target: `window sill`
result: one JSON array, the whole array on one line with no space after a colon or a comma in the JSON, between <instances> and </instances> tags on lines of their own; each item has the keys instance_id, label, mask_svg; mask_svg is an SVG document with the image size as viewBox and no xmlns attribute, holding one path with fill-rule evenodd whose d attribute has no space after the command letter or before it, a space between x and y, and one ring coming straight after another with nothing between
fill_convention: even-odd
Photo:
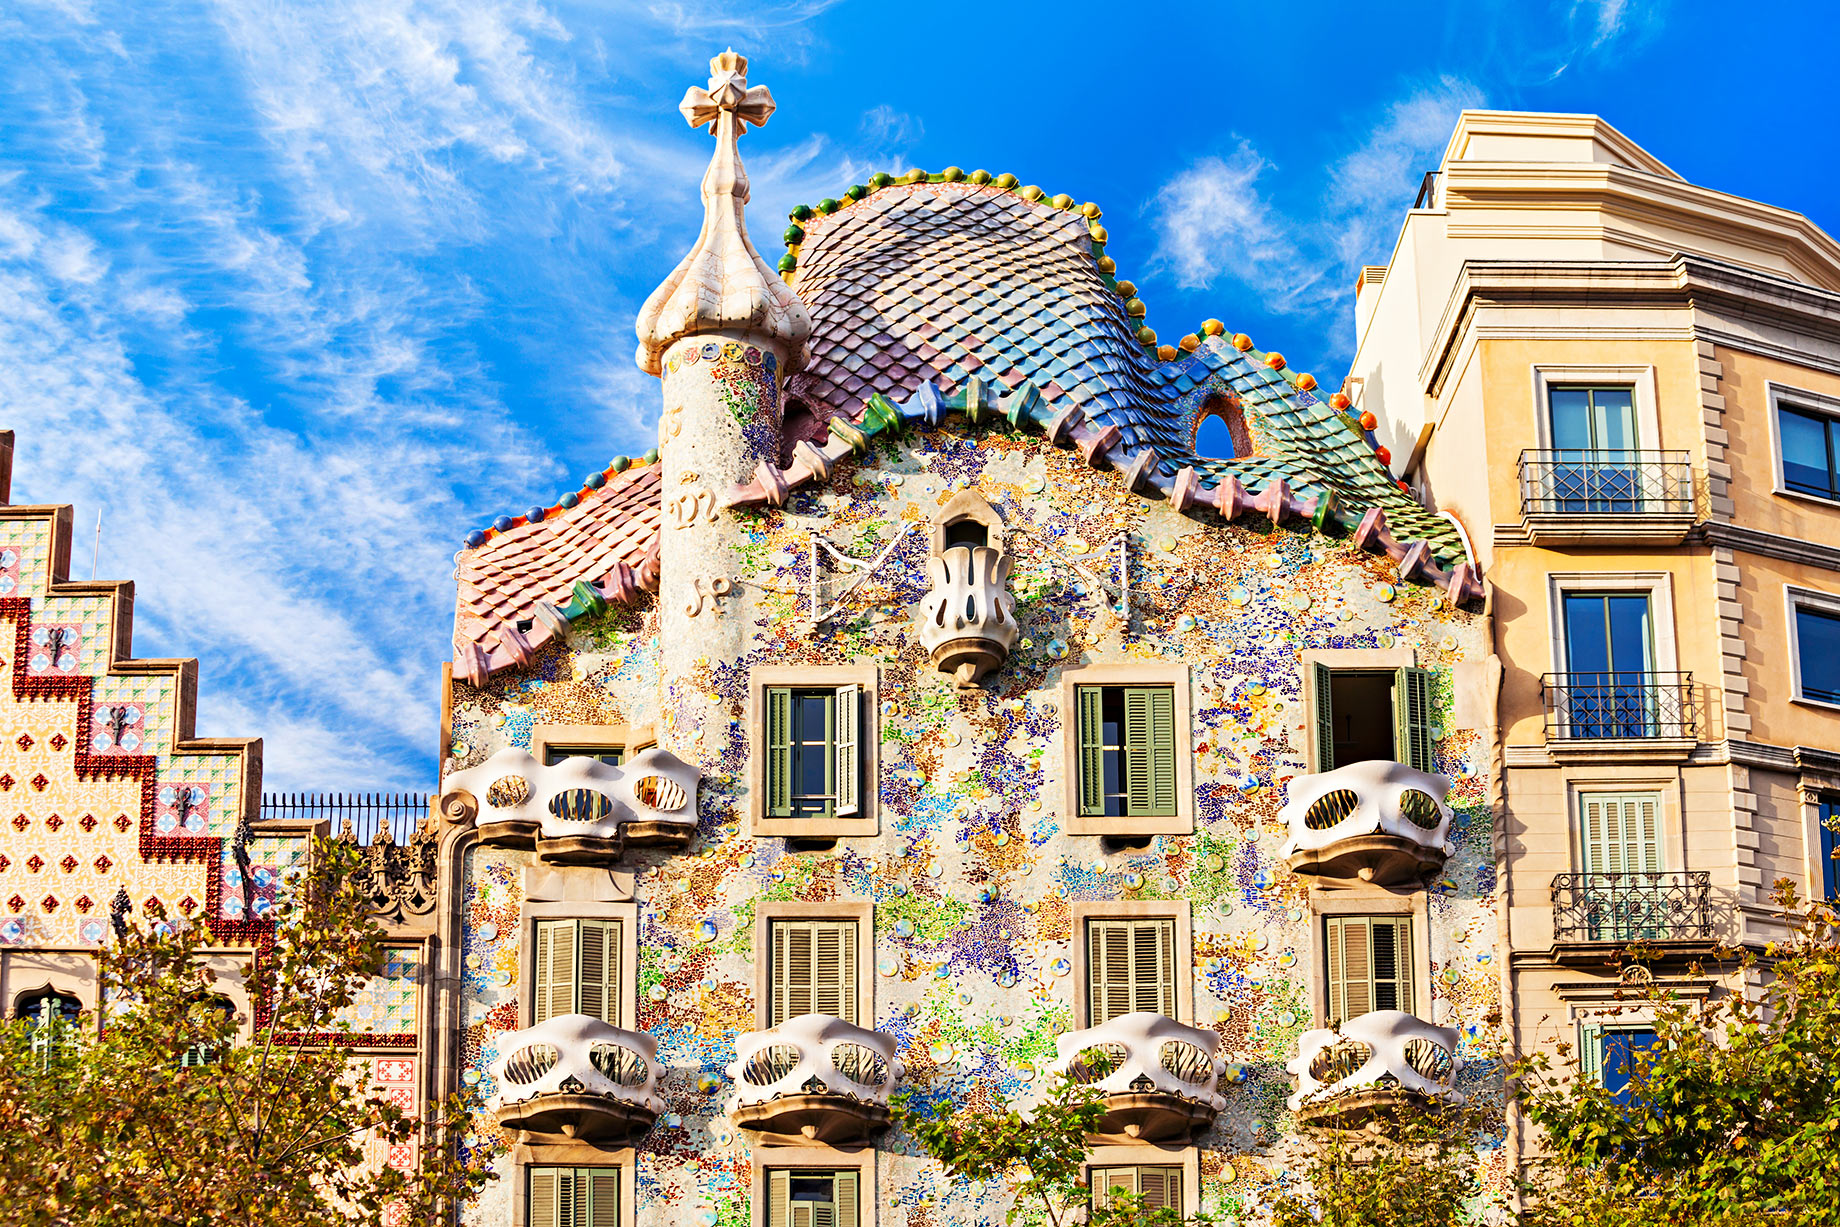
<instances>
[{"instance_id":1,"label":"window sill","mask_svg":"<svg viewBox=\"0 0 1840 1227\"><path fill-rule=\"evenodd\" d=\"M1545 751L1555 761L1561 763L1600 763L1687 762L1699 742L1695 737L1655 738L1549 738L1545 743Z\"/></svg>"},{"instance_id":2,"label":"window sill","mask_svg":"<svg viewBox=\"0 0 1840 1227\"><path fill-rule=\"evenodd\" d=\"M1833 510L1840 510L1840 498L1791 489L1777 484L1772 492L1778 496L1803 501Z\"/></svg>"},{"instance_id":3,"label":"window sill","mask_svg":"<svg viewBox=\"0 0 1840 1227\"><path fill-rule=\"evenodd\" d=\"M1129 837L1169 835L1176 836L1194 834L1195 827L1192 813L1179 812L1174 815L1139 817L1076 815L1068 816L1063 825L1063 830L1067 835Z\"/></svg>"},{"instance_id":4,"label":"window sill","mask_svg":"<svg viewBox=\"0 0 1840 1227\"><path fill-rule=\"evenodd\" d=\"M1824 711L1840 711L1840 702L1829 701L1798 694L1792 698L1791 702L1796 705L1813 708Z\"/></svg>"},{"instance_id":5,"label":"window sill","mask_svg":"<svg viewBox=\"0 0 1840 1227\"><path fill-rule=\"evenodd\" d=\"M873 837L879 834L878 817L872 812L864 815L839 818L775 818L760 816L750 816L748 835L754 837L830 839L844 837Z\"/></svg>"}]
</instances>

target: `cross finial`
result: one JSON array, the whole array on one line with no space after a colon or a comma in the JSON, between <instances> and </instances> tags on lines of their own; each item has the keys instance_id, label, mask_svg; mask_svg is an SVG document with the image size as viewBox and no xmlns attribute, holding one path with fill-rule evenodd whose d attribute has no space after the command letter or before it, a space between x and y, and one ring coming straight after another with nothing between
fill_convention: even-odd
<instances>
[{"instance_id":1,"label":"cross finial","mask_svg":"<svg viewBox=\"0 0 1840 1227\"><path fill-rule=\"evenodd\" d=\"M743 131L749 124L757 128L764 125L775 109L775 104L769 89L763 85L749 87L747 83L747 59L730 48L711 59L708 89L693 86L688 89L679 108L689 124L698 127L710 125L712 132L722 112L731 112L741 122Z\"/></svg>"}]
</instances>

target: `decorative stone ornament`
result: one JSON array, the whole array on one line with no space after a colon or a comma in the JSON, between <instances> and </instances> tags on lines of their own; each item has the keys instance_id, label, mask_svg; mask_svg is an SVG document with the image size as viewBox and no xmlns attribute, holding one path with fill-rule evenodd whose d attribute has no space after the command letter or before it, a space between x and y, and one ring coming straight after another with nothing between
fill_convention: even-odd
<instances>
[{"instance_id":1,"label":"decorative stone ornament","mask_svg":"<svg viewBox=\"0 0 1840 1227\"><path fill-rule=\"evenodd\" d=\"M1215 1032L1188 1026L1157 1012L1133 1012L1112 1019L1101 1025L1058 1037L1054 1070L1100 1094L1106 1110L1093 1135L1101 1141L1128 1143L1187 1144L1206 1132L1226 1104L1216 1088L1224 1066L1216 1054L1219 1038Z\"/></svg>"},{"instance_id":2,"label":"decorative stone ornament","mask_svg":"<svg viewBox=\"0 0 1840 1227\"><path fill-rule=\"evenodd\" d=\"M1002 549L1003 523L987 502L974 492L966 490L946 505L934 523L932 555L927 564L931 585L920 604L917 631L935 666L953 677L961 688L969 688L1005 662L1019 632L1007 583L1014 560Z\"/></svg>"},{"instance_id":3,"label":"decorative stone ornament","mask_svg":"<svg viewBox=\"0 0 1840 1227\"><path fill-rule=\"evenodd\" d=\"M501 1040L502 1055L492 1068L498 1086L493 1105L499 1124L507 1129L607 1144L627 1144L648 1132L665 1104L658 1092L656 1041L650 1034L623 1030L586 1014L559 1015Z\"/></svg>"},{"instance_id":4,"label":"decorative stone ornament","mask_svg":"<svg viewBox=\"0 0 1840 1227\"><path fill-rule=\"evenodd\" d=\"M1408 1102L1458 1104L1465 1098L1453 1085L1463 1061L1456 1054L1458 1035L1455 1029L1436 1027L1402 1011L1390 1010L1362 1014L1336 1028L1305 1031L1298 1039L1298 1055L1286 1067L1298 1080L1297 1090L1289 1097L1288 1107L1308 1122L1352 1127L1385 1116Z\"/></svg>"},{"instance_id":5,"label":"decorative stone ornament","mask_svg":"<svg viewBox=\"0 0 1840 1227\"><path fill-rule=\"evenodd\" d=\"M1447 777L1421 772L1393 761L1369 760L1324 772L1291 779L1286 804L1279 815L1290 831L1279 852L1294 873L1337 878L1353 877L1383 885L1395 885L1427 878L1443 870L1452 815L1444 801L1451 785Z\"/></svg>"},{"instance_id":6,"label":"decorative stone ornament","mask_svg":"<svg viewBox=\"0 0 1840 1227\"><path fill-rule=\"evenodd\" d=\"M844 1144L865 1141L887 1129L891 1117L887 1105L891 1089L905 1072L892 1036L865 1030L831 1015L806 1013L767 1030L743 1034L736 1038L737 1059L726 1069L737 1089L726 1108L736 1126L761 1133L762 1143L782 1139Z\"/></svg>"},{"instance_id":7,"label":"decorative stone ornament","mask_svg":"<svg viewBox=\"0 0 1840 1227\"><path fill-rule=\"evenodd\" d=\"M670 753L654 748L642 751L622 765L608 765L588 757L571 757L547 766L522 749L509 747L476 766L448 776L439 801L442 814L451 821L476 823L481 844L536 848L541 860L559 864L606 864L618 859L627 846L686 847L695 833L700 772Z\"/></svg>"}]
</instances>

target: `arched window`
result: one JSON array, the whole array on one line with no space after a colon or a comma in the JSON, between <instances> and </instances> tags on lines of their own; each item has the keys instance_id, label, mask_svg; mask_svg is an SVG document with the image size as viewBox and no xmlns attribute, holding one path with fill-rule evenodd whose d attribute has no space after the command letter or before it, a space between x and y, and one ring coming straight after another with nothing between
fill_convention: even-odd
<instances>
[{"instance_id":1,"label":"arched window","mask_svg":"<svg viewBox=\"0 0 1840 1227\"><path fill-rule=\"evenodd\" d=\"M32 1033L32 1050L42 1058L47 1058L53 1047L63 1042L79 1019L82 1007L80 1000L73 996L45 988L26 993L15 1001L14 1016L27 1021Z\"/></svg>"},{"instance_id":2,"label":"arched window","mask_svg":"<svg viewBox=\"0 0 1840 1227\"><path fill-rule=\"evenodd\" d=\"M1254 455L1254 448L1238 398L1229 394L1216 393L1207 397L1197 411L1195 431L1191 445L1198 456L1216 459L1231 459Z\"/></svg>"}]
</instances>

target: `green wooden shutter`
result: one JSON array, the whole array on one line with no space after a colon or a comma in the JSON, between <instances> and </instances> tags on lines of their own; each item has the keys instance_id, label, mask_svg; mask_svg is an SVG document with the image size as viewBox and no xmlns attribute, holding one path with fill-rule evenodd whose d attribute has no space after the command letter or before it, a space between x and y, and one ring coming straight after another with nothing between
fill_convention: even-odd
<instances>
[{"instance_id":1,"label":"green wooden shutter","mask_svg":"<svg viewBox=\"0 0 1840 1227\"><path fill-rule=\"evenodd\" d=\"M619 1001L620 965L620 922L603 920L579 921L576 1012L592 1016L616 1026L620 1025Z\"/></svg>"},{"instance_id":2,"label":"green wooden shutter","mask_svg":"<svg viewBox=\"0 0 1840 1227\"><path fill-rule=\"evenodd\" d=\"M528 1227L563 1227L560 1211L558 1184L560 1173L555 1168L532 1168L530 1172L527 1211Z\"/></svg>"},{"instance_id":3,"label":"green wooden shutter","mask_svg":"<svg viewBox=\"0 0 1840 1227\"><path fill-rule=\"evenodd\" d=\"M836 816L852 816L860 813L861 759L859 744L861 736L861 709L862 687L858 685L838 687L836 694L833 760L835 811Z\"/></svg>"},{"instance_id":4,"label":"green wooden shutter","mask_svg":"<svg viewBox=\"0 0 1840 1227\"><path fill-rule=\"evenodd\" d=\"M1127 812L1130 816L1174 816L1176 812L1176 763L1174 693L1169 687L1132 687L1124 690Z\"/></svg>"},{"instance_id":5,"label":"green wooden shutter","mask_svg":"<svg viewBox=\"0 0 1840 1227\"><path fill-rule=\"evenodd\" d=\"M767 1227L790 1227L790 1172L783 1170L770 1170L767 1177L768 1193L768 1220Z\"/></svg>"},{"instance_id":6,"label":"green wooden shutter","mask_svg":"<svg viewBox=\"0 0 1840 1227\"><path fill-rule=\"evenodd\" d=\"M837 1171L834 1178L835 1227L858 1227L858 1192L859 1172L853 1171Z\"/></svg>"},{"instance_id":7,"label":"green wooden shutter","mask_svg":"<svg viewBox=\"0 0 1840 1227\"><path fill-rule=\"evenodd\" d=\"M1434 745L1432 735L1433 687L1431 671L1410 667L1401 667L1396 673L1394 689L1395 743L1396 760L1417 770L1431 772L1434 764Z\"/></svg>"},{"instance_id":8,"label":"green wooden shutter","mask_svg":"<svg viewBox=\"0 0 1840 1227\"><path fill-rule=\"evenodd\" d=\"M1324 665L1317 664L1312 666L1313 695L1315 707L1316 751L1316 772L1326 772L1334 769L1334 722L1332 704L1332 671Z\"/></svg>"},{"instance_id":9,"label":"green wooden shutter","mask_svg":"<svg viewBox=\"0 0 1840 1227\"><path fill-rule=\"evenodd\" d=\"M580 1227L621 1227L619 1215L618 1169L604 1168L584 1172L585 1179L581 1181L588 1193L587 1213L580 1221Z\"/></svg>"},{"instance_id":10,"label":"green wooden shutter","mask_svg":"<svg viewBox=\"0 0 1840 1227\"><path fill-rule=\"evenodd\" d=\"M792 690L788 687L769 687L766 691L766 726L767 756L765 766L765 784L769 817L790 817L792 813Z\"/></svg>"},{"instance_id":11,"label":"green wooden shutter","mask_svg":"<svg viewBox=\"0 0 1840 1227\"><path fill-rule=\"evenodd\" d=\"M1077 703L1077 733L1079 748L1079 813L1084 816L1099 816L1104 814L1103 688L1095 686L1076 687Z\"/></svg>"},{"instance_id":12,"label":"green wooden shutter","mask_svg":"<svg viewBox=\"0 0 1840 1227\"><path fill-rule=\"evenodd\" d=\"M571 920L537 921L538 968L533 1005L534 1022L540 1023L550 1018L576 1012L577 922Z\"/></svg>"}]
</instances>

